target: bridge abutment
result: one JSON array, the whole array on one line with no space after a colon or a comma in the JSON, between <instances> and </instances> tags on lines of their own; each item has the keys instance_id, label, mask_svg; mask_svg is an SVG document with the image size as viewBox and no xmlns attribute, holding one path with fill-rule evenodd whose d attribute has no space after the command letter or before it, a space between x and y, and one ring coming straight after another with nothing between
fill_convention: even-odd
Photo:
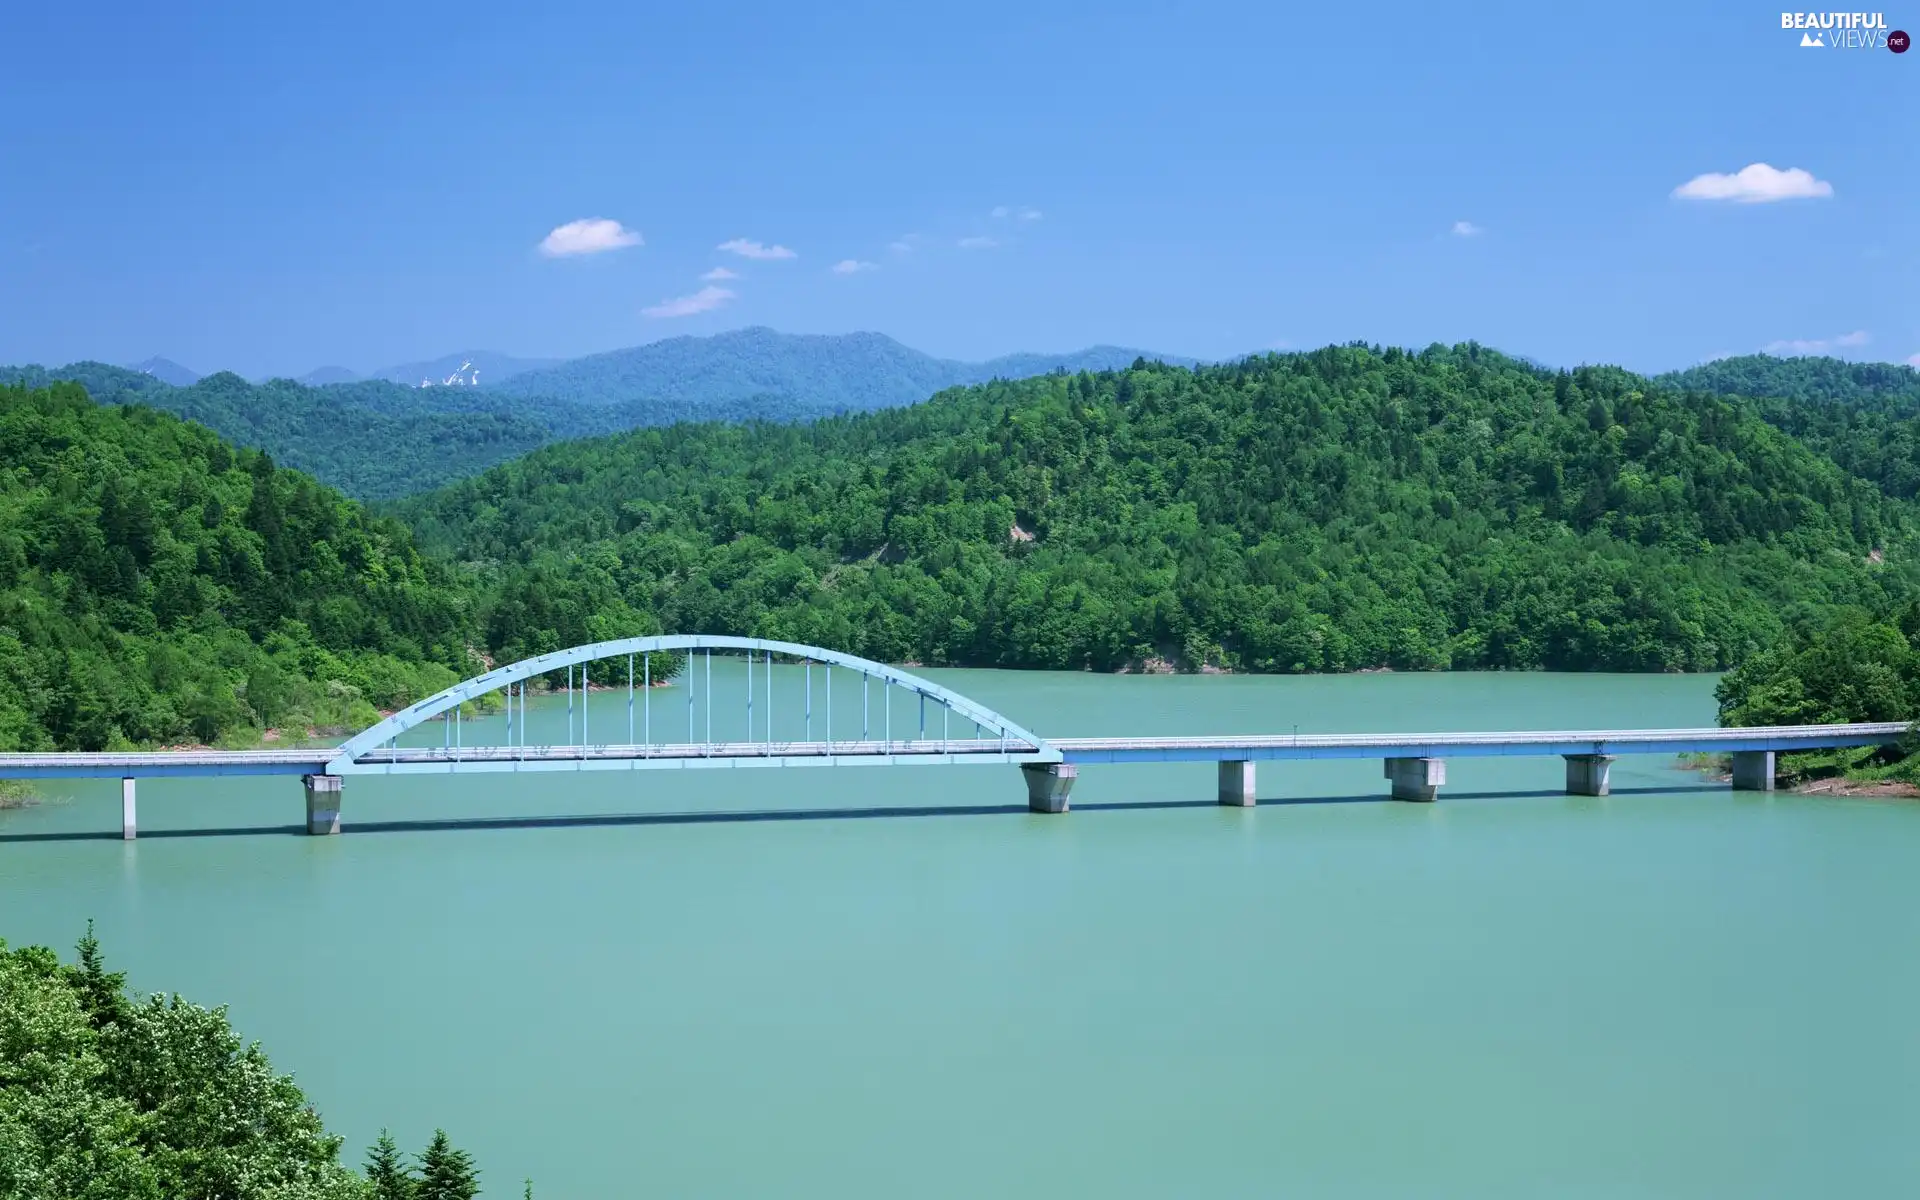
<instances>
[{"instance_id":1,"label":"bridge abutment","mask_svg":"<svg viewBox=\"0 0 1920 1200\"><path fill-rule=\"evenodd\" d=\"M1069 810L1069 798L1077 773L1077 766L1066 763L1028 763L1020 766L1026 783L1030 811L1037 813L1063 813Z\"/></svg>"},{"instance_id":2,"label":"bridge abutment","mask_svg":"<svg viewBox=\"0 0 1920 1200\"><path fill-rule=\"evenodd\" d=\"M301 777L305 793L307 817L307 832L311 835L333 835L339 833L339 817L343 777L336 775L314 774Z\"/></svg>"},{"instance_id":3,"label":"bridge abutment","mask_svg":"<svg viewBox=\"0 0 1920 1200\"><path fill-rule=\"evenodd\" d=\"M1610 768L1616 756L1599 754L1564 755L1566 763L1566 792L1571 795L1597 796L1608 796L1610 789Z\"/></svg>"},{"instance_id":4,"label":"bridge abutment","mask_svg":"<svg viewBox=\"0 0 1920 1200\"><path fill-rule=\"evenodd\" d=\"M1392 799L1403 801L1429 803L1435 801L1439 788L1445 784L1445 760L1437 758L1387 758L1385 762L1385 777L1389 780Z\"/></svg>"},{"instance_id":5,"label":"bridge abutment","mask_svg":"<svg viewBox=\"0 0 1920 1200\"><path fill-rule=\"evenodd\" d=\"M1736 790L1772 791L1775 787L1776 756L1774 751L1736 751L1731 755L1732 761L1731 786Z\"/></svg>"},{"instance_id":6,"label":"bridge abutment","mask_svg":"<svg viewBox=\"0 0 1920 1200\"><path fill-rule=\"evenodd\" d=\"M1256 805L1255 780L1255 763L1249 760L1227 760L1218 763L1218 803L1223 806L1250 807Z\"/></svg>"},{"instance_id":7,"label":"bridge abutment","mask_svg":"<svg viewBox=\"0 0 1920 1200\"><path fill-rule=\"evenodd\" d=\"M137 839L136 787L135 778L125 776L122 780L122 832L123 840L133 840Z\"/></svg>"}]
</instances>

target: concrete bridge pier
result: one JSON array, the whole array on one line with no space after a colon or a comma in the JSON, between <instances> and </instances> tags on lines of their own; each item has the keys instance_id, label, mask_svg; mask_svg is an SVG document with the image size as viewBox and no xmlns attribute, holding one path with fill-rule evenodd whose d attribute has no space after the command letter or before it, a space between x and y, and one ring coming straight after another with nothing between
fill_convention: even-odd
<instances>
[{"instance_id":1,"label":"concrete bridge pier","mask_svg":"<svg viewBox=\"0 0 1920 1200\"><path fill-rule=\"evenodd\" d=\"M1070 793L1077 775L1077 766L1069 763L1028 763L1021 766L1028 794L1030 812L1056 814L1068 811Z\"/></svg>"},{"instance_id":2,"label":"concrete bridge pier","mask_svg":"<svg viewBox=\"0 0 1920 1200\"><path fill-rule=\"evenodd\" d=\"M307 832L311 835L333 835L339 833L339 814L342 791L342 777L337 775L311 774L302 777L306 800Z\"/></svg>"},{"instance_id":3,"label":"concrete bridge pier","mask_svg":"<svg viewBox=\"0 0 1920 1200\"><path fill-rule=\"evenodd\" d=\"M1772 791L1775 787L1776 754L1772 751L1737 751L1732 754L1732 789L1740 790Z\"/></svg>"},{"instance_id":4,"label":"concrete bridge pier","mask_svg":"<svg viewBox=\"0 0 1920 1200\"><path fill-rule=\"evenodd\" d=\"M135 778L125 776L122 780L122 832L123 840L135 840L137 836L136 795Z\"/></svg>"},{"instance_id":5,"label":"concrete bridge pier","mask_svg":"<svg viewBox=\"0 0 1920 1200\"><path fill-rule=\"evenodd\" d=\"M1438 789L1445 784L1445 760L1437 758L1387 758L1385 762L1385 776L1390 782L1392 798L1396 800L1427 803L1436 799Z\"/></svg>"},{"instance_id":6,"label":"concrete bridge pier","mask_svg":"<svg viewBox=\"0 0 1920 1200\"><path fill-rule=\"evenodd\" d=\"M1223 806L1252 807L1256 805L1255 782L1255 763L1249 760L1231 760L1218 762L1218 803Z\"/></svg>"},{"instance_id":7,"label":"concrete bridge pier","mask_svg":"<svg viewBox=\"0 0 1920 1200\"><path fill-rule=\"evenodd\" d=\"M1610 789L1610 768L1615 756L1599 754L1564 755L1566 763L1566 792L1571 795L1608 796Z\"/></svg>"}]
</instances>

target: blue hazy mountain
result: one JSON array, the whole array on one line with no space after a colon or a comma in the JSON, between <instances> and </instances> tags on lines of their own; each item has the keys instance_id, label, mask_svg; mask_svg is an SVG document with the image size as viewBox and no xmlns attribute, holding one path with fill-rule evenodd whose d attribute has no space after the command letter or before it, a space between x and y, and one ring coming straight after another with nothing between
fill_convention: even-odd
<instances>
[{"instance_id":1,"label":"blue hazy mountain","mask_svg":"<svg viewBox=\"0 0 1920 1200\"><path fill-rule=\"evenodd\" d=\"M132 364L128 369L150 376L167 384L178 387L190 386L201 378L200 374L178 363L163 357L155 356L136 364Z\"/></svg>"},{"instance_id":2,"label":"blue hazy mountain","mask_svg":"<svg viewBox=\"0 0 1920 1200\"><path fill-rule=\"evenodd\" d=\"M337 366L323 366L300 376L297 381L305 385L317 387L358 382L363 378L360 374L348 368Z\"/></svg>"},{"instance_id":3,"label":"blue hazy mountain","mask_svg":"<svg viewBox=\"0 0 1920 1200\"><path fill-rule=\"evenodd\" d=\"M387 381L417 388L424 381L442 387L450 377L460 376L462 382L471 383L471 377L477 373L480 387L503 381L531 371L560 364L561 360L546 358L522 358L486 350L470 350L427 360L396 365L369 372L364 378Z\"/></svg>"},{"instance_id":4,"label":"blue hazy mountain","mask_svg":"<svg viewBox=\"0 0 1920 1200\"><path fill-rule=\"evenodd\" d=\"M752 415L791 419L912 404L946 388L1000 377L1021 378L1062 369L1070 371L1121 368L1142 357L1187 366L1194 360L1105 345L1068 354L1019 353L979 364L936 358L879 333L865 332L837 335L789 335L759 326L708 336L679 337L576 359L510 377L491 390L519 397L559 397L577 404L627 407L641 425L688 419L734 419L753 409Z\"/></svg>"}]
</instances>

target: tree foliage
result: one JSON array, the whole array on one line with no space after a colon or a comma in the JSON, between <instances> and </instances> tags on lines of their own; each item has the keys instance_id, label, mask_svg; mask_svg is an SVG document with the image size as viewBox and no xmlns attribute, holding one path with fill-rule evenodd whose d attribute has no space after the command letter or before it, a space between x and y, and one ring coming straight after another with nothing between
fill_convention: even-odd
<instances>
[{"instance_id":1,"label":"tree foliage","mask_svg":"<svg viewBox=\"0 0 1920 1200\"><path fill-rule=\"evenodd\" d=\"M1140 362L1127 371L1054 376L954 390L912 407L794 425L684 425L553 447L398 507L427 543L487 569L486 641L497 654L529 653L589 637L596 621L789 638L892 661L1109 670L1148 655L1257 671L1335 671L1378 666L1662 670L1724 668L1775 642L1797 615L1849 603L1883 607L1915 586L1908 510L1723 397L1676 393L1615 368L1549 373L1471 345L1412 353L1352 346L1190 370Z\"/></svg>"},{"instance_id":2,"label":"tree foliage","mask_svg":"<svg viewBox=\"0 0 1920 1200\"><path fill-rule=\"evenodd\" d=\"M25 1200L174 1200L190 1196L233 1200L471 1200L478 1190L472 1159L438 1131L422 1157L419 1177L404 1167L391 1137L384 1133L369 1153L365 1177L339 1164L340 1145L290 1077L276 1073L258 1044L243 1044L221 1008L207 1009L173 996L127 997L119 973L105 971L90 924L76 965L63 966L51 950L36 946L11 951L0 941L0 1196Z\"/></svg>"},{"instance_id":3,"label":"tree foliage","mask_svg":"<svg viewBox=\"0 0 1920 1200\"><path fill-rule=\"evenodd\" d=\"M53 748L95 750L130 744L217 740L267 726L370 724L376 707L397 706L454 681L468 666L465 633L472 616L451 572L419 552L408 530L255 451L235 451L208 430L144 407L95 405L76 384L34 390L0 386L0 750Z\"/></svg>"},{"instance_id":4,"label":"tree foliage","mask_svg":"<svg viewBox=\"0 0 1920 1200\"><path fill-rule=\"evenodd\" d=\"M1857 363L1822 357L1780 358L1757 355L1719 360L1662 378L1672 386L1748 398L1753 409L1764 419L1890 495L1909 500L1920 496L1920 370L1888 363Z\"/></svg>"}]
</instances>

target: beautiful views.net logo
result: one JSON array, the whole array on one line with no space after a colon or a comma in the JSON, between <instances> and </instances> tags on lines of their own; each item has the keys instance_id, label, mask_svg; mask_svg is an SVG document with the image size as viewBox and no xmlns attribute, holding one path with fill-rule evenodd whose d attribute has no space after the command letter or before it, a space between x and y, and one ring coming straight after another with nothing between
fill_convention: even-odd
<instances>
[{"instance_id":1,"label":"beautiful views.net logo","mask_svg":"<svg viewBox=\"0 0 1920 1200\"><path fill-rule=\"evenodd\" d=\"M1902 54L1910 47L1910 38L1904 31L1890 29L1883 13L1813 12L1782 12L1782 29L1801 31L1800 47L1856 49L1888 49Z\"/></svg>"}]
</instances>

